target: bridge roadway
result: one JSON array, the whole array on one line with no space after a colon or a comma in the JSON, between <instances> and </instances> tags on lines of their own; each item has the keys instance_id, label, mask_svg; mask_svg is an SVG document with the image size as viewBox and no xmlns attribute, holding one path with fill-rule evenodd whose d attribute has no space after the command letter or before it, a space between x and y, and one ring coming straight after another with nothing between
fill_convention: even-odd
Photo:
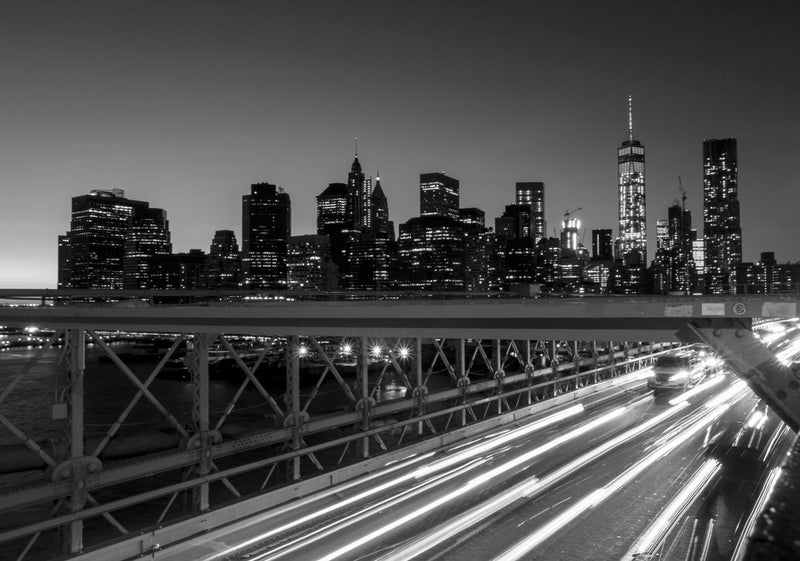
<instances>
[{"instance_id":1,"label":"bridge roadway","mask_svg":"<svg viewBox=\"0 0 800 561\"><path fill-rule=\"evenodd\" d=\"M335 301L331 302L269 301L214 305L129 307L122 303L104 306L0 307L0 323L56 328L135 331L156 331L218 333L240 333L275 336L321 334L358 337L362 336L443 338L524 339L560 340L676 341L676 334L690 321L700 319L734 319L749 327L753 319L798 317L799 295L762 295L757 296L619 297L508 299Z\"/></svg>"},{"instance_id":2,"label":"bridge roadway","mask_svg":"<svg viewBox=\"0 0 800 561\"><path fill-rule=\"evenodd\" d=\"M210 506L220 501L208 493L211 485L237 493L232 478L279 462L268 458L218 471L218 463L231 454L284 444L277 457L288 466L289 477L300 480L300 458L316 461L313 453L325 447L356 444L359 456L381 463L368 446L390 427L372 424L373 415L409 415L403 426L417 425L421 437L434 413L426 412L428 381L439 357L454 387L442 392L463 426L473 405L511 409L506 399L530 398L535 376L564 376L563 366L556 366L556 341L704 341L711 345L791 429L800 426L800 386L794 373L778 361L750 330L756 320L797 317L798 296L766 296L752 297L488 299L400 301L396 299L334 302L265 301L256 303L180 306L84 305L0 308L0 324L62 330L69 381L67 394L71 449L68 458L50 457L27 436L16 431L27 447L55 467L53 482L12 495L20 505L62 498L55 510L72 503L72 512L26 527L37 532L55 527L69 528L69 552L81 553L83 520L100 513L130 537L109 513L172 492L162 518L180 492L191 491L196 509L209 515L195 521L195 532L216 515ZM83 447L83 345L88 335L104 349L139 391L108 432L103 444L107 444L140 397L156 406L188 447L159 458L144 458L139 465L102 467ZM216 426L221 427L249 382L256 386L279 424L276 429L241 440L220 441L209 411L208 349L214 341L222 341L235 356L231 344L217 334L277 335L286 364L285 406L281 408L238 356L246 378ZM191 422L179 421L163 408L150 389L167 357L149 374L137 375L125 367L97 332L138 331L185 334L192 342L190 366L193 405ZM298 354L300 337L313 343L325 355L314 336L355 337L359 347L354 388L341 378L329 360L316 385L318 390L329 370L347 397L348 411L310 420L300 402ZM143 475L192 467L190 480L101 505L88 506L95 499L87 492ZM370 341L387 340L389 348L384 370L393 369L415 393L396 404L375 404L373 397L382 380L370 379L368 353ZM533 372L531 340L552 342L553 367L541 372ZM304 437L311 426L330 431L353 427L350 435L306 448ZM468 380L472 366L464 346L480 364L482 354L490 378L474 384ZM401 339L416 341L413 368L398 365ZM605 371L615 372L617 359L629 360L627 344L617 357L612 351ZM129 537L130 545L141 543L141 552L158 552L157 543ZM423 342L436 351L426 375L423 368ZM0 403L29 370L26 365L0 397ZM506 377L503 368L508 359L515 362L516 373ZM488 357L480 340L492 340ZM24 535L23 530L4 533L7 538ZM12 421L2 417L3 424L17 431ZM179 345L184 334L174 341L170 354ZM455 345L443 350L443 339Z\"/></svg>"},{"instance_id":3,"label":"bridge roadway","mask_svg":"<svg viewBox=\"0 0 800 561\"><path fill-rule=\"evenodd\" d=\"M635 371L625 385L604 396L590 396L514 425L475 434L468 442L398 461L355 483L337 486L188 542L160 550L151 557L163 561L217 561L222 559L247 561L310 560L408 561L418 559L450 561L592 559L633 559L632 555L661 551L660 561L728 559L746 542L748 521L760 512L759 496L793 440L791 432L733 375L711 379L693 395L665 394L654 397L645 391L642 375ZM659 523L664 528L651 539L647 537ZM731 448L732 443L742 441L747 444Z\"/></svg>"}]
</instances>

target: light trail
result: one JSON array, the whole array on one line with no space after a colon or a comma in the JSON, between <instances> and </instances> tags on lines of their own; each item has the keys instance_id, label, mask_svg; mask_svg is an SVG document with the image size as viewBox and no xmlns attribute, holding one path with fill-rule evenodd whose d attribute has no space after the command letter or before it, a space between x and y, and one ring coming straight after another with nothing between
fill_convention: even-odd
<instances>
[{"instance_id":1,"label":"light trail","mask_svg":"<svg viewBox=\"0 0 800 561\"><path fill-rule=\"evenodd\" d=\"M453 466L469 461L509 442L565 420L583 412L585 407L581 404L577 404L555 414L505 433L500 436L447 456L386 482L324 507L285 523L274 527L251 538L202 558L203 561L212 561L223 558L275 536L293 529L406 483L422 478ZM271 513L247 523L247 527L276 517L276 513ZM376 474L367 479L360 479L348 484L348 488L380 476ZM342 492L342 487L337 487L324 492L326 496ZM412 462L417 463L434 455L432 452L418 458L414 458ZM393 465L390 471L394 472L401 468L403 464ZM309 500L317 497L313 496Z\"/></svg>"},{"instance_id":2,"label":"light trail","mask_svg":"<svg viewBox=\"0 0 800 561\"><path fill-rule=\"evenodd\" d=\"M381 558L380 561L404 561L413 559L478 523L485 518L523 498L542 492L611 450L627 442L664 421L690 405L685 401L676 405L643 423L630 429L573 460L541 479L534 476L501 493L496 497L477 506L462 514L457 518L440 525L419 538L404 543L399 551L394 551Z\"/></svg>"},{"instance_id":3,"label":"light trail","mask_svg":"<svg viewBox=\"0 0 800 561\"><path fill-rule=\"evenodd\" d=\"M674 525L677 519L684 515L690 506L704 489L713 481L720 471L721 465L717 460L710 459L704 462L682 489L662 511L639 538L634 543L626 554L622 557L621 561L633 561L638 557L643 558L654 553L660 546L667 533Z\"/></svg>"},{"instance_id":4,"label":"light trail","mask_svg":"<svg viewBox=\"0 0 800 561\"><path fill-rule=\"evenodd\" d=\"M537 546L587 511L594 508L627 485L646 469L695 435L717 419L736 401L745 395L743 391L739 396L733 396L730 402L718 405L707 412L691 426L656 450L651 452L605 486L592 492L574 505L534 532L501 553L492 561L516 561L522 558Z\"/></svg>"},{"instance_id":5,"label":"light trail","mask_svg":"<svg viewBox=\"0 0 800 561\"><path fill-rule=\"evenodd\" d=\"M779 466L771 470L743 527L730 561L743 561L745 554L748 541L752 534L759 517L772 494L781 474L782 469Z\"/></svg>"},{"instance_id":6,"label":"light trail","mask_svg":"<svg viewBox=\"0 0 800 561\"><path fill-rule=\"evenodd\" d=\"M515 468L548 451L562 445L569 440L588 432L624 414L626 407L620 407L584 425L550 441L546 444L501 464L485 473L466 482L463 486L440 497L403 516L394 519L378 529L368 533L335 550L320 558L316 561L334 561L403 526L412 522L442 506L454 500L470 493L480 486L505 472Z\"/></svg>"},{"instance_id":7,"label":"light trail","mask_svg":"<svg viewBox=\"0 0 800 561\"><path fill-rule=\"evenodd\" d=\"M675 405L695 396L709 389L726 380L725 376L721 375L718 375L683 393L679 396L670 400L669 405Z\"/></svg>"},{"instance_id":8,"label":"light trail","mask_svg":"<svg viewBox=\"0 0 800 561\"><path fill-rule=\"evenodd\" d=\"M439 475L397 495L383 500L354 513L306 533L260 555L248 555L248 561L270 561L280 559L293 554L310 544L329 537L357 523L367 521L370 517L382 511L387 511L423 493L431 493L435 487L445 484L455 479L461 478L466 473L484 464L487 460L481 458L474 460L466 465L458 466L446 473Z\"/></svg>"}]
</instances>

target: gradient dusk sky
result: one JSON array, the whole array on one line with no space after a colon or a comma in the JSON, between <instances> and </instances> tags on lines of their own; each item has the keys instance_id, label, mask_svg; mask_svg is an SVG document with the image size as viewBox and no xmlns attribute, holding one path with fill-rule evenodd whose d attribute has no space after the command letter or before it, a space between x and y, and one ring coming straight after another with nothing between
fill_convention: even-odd
<instances>
[{"instance_id":1,"label":"gradient dusk sky","mask_svg":"<svg viewBox=\"0 0 800 561\"><path fill-rule=\"evenodd\" d=\"M761 251L774 250L780 263L800 258L800 2L682 1L657 2L263 1L91 1L51 2L6 0L0 4L0 189L0 287L56 287L57 237L69 228L71 198L93 189L117 187L168 212L175 252L208 247L215 229L234 229L241 243L241 199L252 183L265 181L283 186L292 198L292 235L315 232L315 197L331 182L345 182L358 136L359 157L367 175L380 175L395 225L419 213L418 175L439 170L461 180L461 205L484 208L488 226L514 198L515 181L544 181L549 235L567 210L584 207L577 215L586 228L617 228L616 148L627 136L627 95L633 94L634 134L646 147L648 246L653 254L656 222L679 195L678 175L686 188L694 226L702 231L702 139L737 137L744 260L756 261Z\"/></svg>"}]
</instances>

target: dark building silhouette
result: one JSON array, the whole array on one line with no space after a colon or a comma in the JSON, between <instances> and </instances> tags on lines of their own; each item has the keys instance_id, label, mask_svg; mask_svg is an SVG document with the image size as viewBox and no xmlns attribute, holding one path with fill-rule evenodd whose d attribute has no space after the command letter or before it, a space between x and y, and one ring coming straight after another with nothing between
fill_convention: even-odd
<instances>
[{"instance_id":1,"label":"dark building silhouette","mask_svg":"<svg viewBox=\"0 0 800 561\"><path fill-rule=\"evenodd\" d=\"M186 253L178 253L169 255L161 254L153 256L150 262L150 276L151 288L161 290L192 290L202 288L206 259L206 255L201 249L192 249Z\"/></svg>"},{"instance_id":2,"label":"dark building silhouette","mask_svg":"<svg viewBox=\"0 0 800 561\"><path fill-rule=\"evenodd\" d=\"M263 288L267 289L282 288L286 286L286 270L287 246L291 228L290 223L291 208L289 195L281 188L268 183L260 183L251 185L251 194L243 196L242 219L242 251L243 283L245 288Z\"/></svg>"},{"instance_id":3,"label":"dark building silhouette","mask_svg":"<svg viewBox=\"0 0 800 561\"><path fill-rule=\"evenodd\" d=\"M457 222L459 216L459 181L444 174L445 173L432 173L420 174L420 216L445 216Z\"/></svg>"},{"instance_id":4,"label":"dark building silhouette","mask_svg":"<svg viewBox=\"0 0 800 561\"><path fill-rule=\"evenodd\" d=\"M534 240L537 243L546 236L545 206L544 193L544 186L543 182L517 182L515 186L516 188L516 205L528 205L530 217L530 235Z\"/></svg>"},{"instance_id":5,"label":"dark building silhouette","mask_svg":"<svg viewBox=\"0 0 800 561\"><path fill-rule=\"evenodd\" d=\"M528 204L516 204L512 205L506 205L503 215L495 220L495 230L502 236L512 239L517 239L528 238L535 241L533 216L532 211L532 206Z\"/></svg>"},{"instance_id":6,"label":"dark building silhouette","mask_svg":"<svg viewBox=\"0 0 800 561\"><path fill-rule=\"evenodd\" d=\"M125 253L125 244L136 209L147 209L150 205L146 202L127 199L123 189L93 190L88 194L72 198L72 208L70 229L67 234L69 247L68 270L64 270L64 278L68 280L70 288L94 289L122 289L124 284L123 261ZM66 267L66 261L61 262Z\"/></svg>"},{"instance_id":7,"label":"dark building silhouette","mask_svg":"<svg viewBox=\"0 0 800 561\"><path fill-rule=\"evenodd\" d=\"M58 236L58 267L57 288L66 288L70 287L70 247L70 237L68 233L67 234Z\"/></svg>"},{"instance_id":8,"label":"dark building silhouette","mask_svg":"<svg viewBox=\"0 0 800 561\"><path fill-rule=\"evenodd\" d=\"M352 209L352 201L348 185L343 183L331 183L317 198L317 234L328 236L331 258L341 276L347 273L347 248L350 242L359 237L354 228Z\"/></svg>"},{"instance_id":9,"label":"dark building silhouette","mask_svg":"<svg viewBox=\"0 0 800 561\"><path fill-rule=\"evenodd\" d=\"M612 229L592 229L592 259L607 261L613 261L613 246Z\"/></svg>"},{"instance_id":10,"label":"dark building silhouette","mask_svg":"<svg viewBox=\"0 0 800 561\"><path fill-rule=\"evenodd\" d=\"M153 257L157 255L170 255L172 251L171 239L166 211L161 209L135 206L124 244L123 267L123 288L128 289L147 289L152 287L150 275L150 264Z\"/></svg>"},{"instance_id":11,"label":"dark building silhouette","mask_svg":"<svg viewBox=\"0 0 800 561\"><path fill-rule=\"evenodd\" d=\"M206 261L203 284L206 288L214 289L227 288L235 288L239 286L241 279L241 258L238 244L235 234L232 230L217 230L214 235Z\"/></svg>"},{"instance_id":12,"label":"dark building silhouette","mask_svg":"<svg viewBox=\"0 0 800 561\"><path fill-rule=\"evenodd\" d=\"M470 232L476 232L485 228L485 212L479 208L471 207L459 208L459 221L467 228L473 228L466 231Z\"/></svg>"},{"instance_id":13,"label":"dark building silhouette","mask_svg":"<svg viewBox=\"0 0 800 561\"><path fill-rule=\"evenodd\" d=\"M394 224L389 218L388 202L382 188L379 174L376 179L375 185L370 196L371 197L370 210L371 214L370 225L372 236L377 239L395 240Z\"/></svg>"},{"instance_id":14,"label":"dark building silhouette","mask_svg":"<svg viewBox=\"0 0 800 561\"><path fill-rule=\"evenodd\" d=\"M703 203L704 219L705 269L705 291L712 294L732 292L735 287L735 269L742 259L742 239L738 193L738 168L737 147L736 138L703 140L703 175L704 197Z\"/></svg>"},{"instance_id":15,"label":"dark building silhouette","mask_svg":"<svg viewBox=\"0 0 800 561\"><path fill-rule=\"evenodd\" d=\"M628 139L623 142L618 149L618 195L619 235L616 259L622 259L625 265L633 264L638 265L645 263L647 258L646 221L645 164L645 150L643 145L633 138L631 99L629 96Z\"/></svg>"}]
</instances>

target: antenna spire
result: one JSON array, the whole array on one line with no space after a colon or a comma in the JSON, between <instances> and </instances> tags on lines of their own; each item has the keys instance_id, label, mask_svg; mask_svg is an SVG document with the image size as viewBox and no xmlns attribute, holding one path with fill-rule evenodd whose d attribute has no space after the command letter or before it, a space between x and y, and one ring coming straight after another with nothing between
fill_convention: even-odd
<instances>
[{"instance_id":1,"label":"antenna spire","mask_svg":"<svg viewBox=\"0 0 800 561\"><path fill-rule=\"evenodd\" d=\"M358 138L356 135L355 140L355 156L358 157Z\"/></svg>"},{"instance_id":2,"label":"antenna spire","mask_svg":"<svg viewBox=\"0 0 800 561\"><path fill-rule=\"evenodd\" d=\"M629 94L628 99L628 119L629 137L629 141L633 141L633 131L632 108L632 95Z\"/></svg>"}]
</instances>

